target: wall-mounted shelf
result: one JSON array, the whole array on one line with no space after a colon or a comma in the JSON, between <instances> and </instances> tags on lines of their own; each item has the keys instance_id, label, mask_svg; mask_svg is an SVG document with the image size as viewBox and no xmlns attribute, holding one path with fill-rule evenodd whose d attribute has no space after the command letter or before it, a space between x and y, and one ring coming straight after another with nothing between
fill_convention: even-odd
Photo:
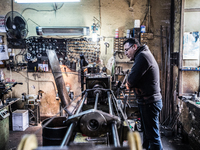
<instances>
[{"instance_id":1,"label":"wall-mounted shelf","mask_svg":"<svg viewBox=\"0 0 200 150\"><path fill-rule=\"evenodd\" d=\"M133 62L129 61L116 61L116 63L124 63L133 64Z\"/></svg>"},{"instance_id":2,"label":"wall-mounted shelf","mask_svg":"<svg viewBox=\"0 0 200 150\"><path fill-rule=\"evenodd\" d=\"M179 70L184 71L200 71L200 68L198 67L188 67L186 68L179 68Z\"/></svg>"}]
</instances>

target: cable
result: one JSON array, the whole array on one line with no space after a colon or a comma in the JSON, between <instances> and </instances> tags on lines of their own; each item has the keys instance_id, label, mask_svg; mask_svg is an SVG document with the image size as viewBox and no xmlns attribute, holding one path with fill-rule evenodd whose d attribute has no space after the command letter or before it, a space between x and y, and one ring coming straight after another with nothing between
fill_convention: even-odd
<instances>
[{"instance_id":1,"label":"cable","mask_svg":"<svg viewBox=\"0 0 200 150\"><path fill-rule=\"evenodd\" d=\"M147 15L149 11L149 5L148 8L144 18L141 24L142 26L143 24L143 23L146 19ZM148 0L148 2L149 2L149 1Z\"/></svg>"},{"instance_id":2,"label":"cable","mask_svg":"<svg viewBox=\"0 0 200 150\"><path fill-rule=\"evenodd\" d=\"M29 19L31 21L38 26L41 26L32 20L33 19L28 18L27 21L28 23ZM29 38L29 37L28 36L28 38Z\"/></svg>"},{"instance_id":3,"label":"cable","mask_svg":"<svg viewBox=\"0 0 200 150\"><path fill-rule=\"evenodd\" d=\"M56 91L56 87L53 81L45 80L34 80L29 78L25 76L19 72L16 73L18 73L27 79L31 81L38 82L51 82L52 83L54 88L55 94L57 94Z\"/></svg>"},{"instance_id":4,"label":"cable","mask_svg":"<svg viewBox=\"0 0 200 150\"><path fill-rule=\"evenodd\" d=\"M44 11L49 12L56 11L62 8L64 4L63 2L62 5L58 8L56 4L56 6L54 5L52 10L38 10L34 8L27 8L22 11L22 15L26 10L33 10L39 12L43 12Z\"/></svg>"}]
</instances>

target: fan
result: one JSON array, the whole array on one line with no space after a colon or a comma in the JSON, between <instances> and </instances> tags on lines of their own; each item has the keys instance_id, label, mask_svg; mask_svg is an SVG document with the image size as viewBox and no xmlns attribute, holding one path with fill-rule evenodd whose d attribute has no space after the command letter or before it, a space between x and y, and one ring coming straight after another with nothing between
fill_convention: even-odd
<instances>
[{"instance_id":1,"label":"fan","mask_svg":"<svg viewBox=\"0 0 200 150\"><path fill-rule=\"evenodd\" d=\"M10 37L8 38L19 39L23 39L27 36L28 32L28 27L26 21L22 15L15 11L11 11L7 13L4 20L5 26L6 31L8 36Z\"/></svg>"}]
</instances>

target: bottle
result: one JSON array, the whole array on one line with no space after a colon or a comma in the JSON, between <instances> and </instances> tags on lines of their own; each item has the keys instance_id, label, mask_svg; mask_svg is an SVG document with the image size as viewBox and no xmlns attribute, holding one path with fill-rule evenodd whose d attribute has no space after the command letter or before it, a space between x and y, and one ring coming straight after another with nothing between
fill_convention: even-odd
<instances>
[{"instance_id":1,"label":"bottle","mask_svg":"<svg viewBox=\"0 0 200 150\"><path fill-rule=\"evenodd\" d=\"M117 28L115 31L115 38L119 38L119 33Z\"/></svg>"},{"instance_id":2,"label":"bottle","mask_svg":"<svg viewBox=\"0 0 200 150\"><path fill-rule=\"evenodd\" d=\"M130 38L130 30L128 28L126 38Z\"/></svg>"},{"instance_id":3,"label":"bottle","mask_svg":"<svg viewBox=\"0 0 200 150\"><path fill-rule=\"evenodd\" d=\"M141 25L141 31L139 32L144 33L145 33L145 26L143 25Z\"/></svg>"},{"instance_id":4,"label":"bottle","mask_svg":"<svg viewBox=\"0 0 200 150\"><path fill-rule=\"evenodd\" d=\"M0 80L1 82L4 81L4 74L2 69L0 72Z\"/></svg>"}]
</instances>

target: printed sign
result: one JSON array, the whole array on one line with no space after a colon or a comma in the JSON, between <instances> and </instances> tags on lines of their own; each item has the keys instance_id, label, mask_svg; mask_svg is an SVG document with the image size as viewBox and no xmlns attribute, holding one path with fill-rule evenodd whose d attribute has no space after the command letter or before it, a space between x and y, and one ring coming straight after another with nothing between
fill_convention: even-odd
<instances>
[{"instance_id":1,"label":"printed sign","mask_svg":"<svg viewBox=\"0 0 200 150\"><path fill-rule=\"evenodd\" d=\"M0 32L6 32L5 27L4 20L5 16L0 16Z\"/></svg>"}]
</instances>

